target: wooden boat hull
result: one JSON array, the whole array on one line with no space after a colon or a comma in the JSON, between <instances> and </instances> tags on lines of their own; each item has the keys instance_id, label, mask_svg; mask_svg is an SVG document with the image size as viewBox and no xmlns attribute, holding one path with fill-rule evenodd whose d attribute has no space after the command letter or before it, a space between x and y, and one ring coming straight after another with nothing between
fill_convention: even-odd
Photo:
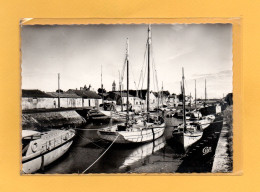
<instances>
[{"instance_id":1,"label":"wooden boat hull","mask_svg":"<svg viewBox=\"0 0 260 192\"><path fill-rule=\"evenodd\" d=\"M66 153L72 144L75 133L66 133L66 131L58 130L62 133L59 136L59 132L55 133L56 135L53 137L49 136L51 137L46 136L46 138L32 141L29 146L29 149L32 148L35 143L37 143L37 148L34 153L34 151L29 151L26 155L22 157L22 173L28 174L29 173L33 173L41 169L43 170L45 166L49 165L50 164L55 161Z\"/></svg>"},{"instance_id":2,"label":"wooden boat hull","mask_svg":"<svg viewBox=\"0 0 260 192\"><path fill-rule=\"evenodd\" d=\"M44 155L38 155L38 157L27 162L23 163L22 168L22 172L27 174L29 173L33 173L39 170L55 161L66 153L70 147L73 141L70 141L64 145L54 150L49 152Z\"/></svg>"},{"instance_id":3,"label":"wooden boat hull","mask_svg":"<svg viewBox=\"0 0 260 192\"><path fill-rule=\"evenodd\" d=\"M100 110L100 111L105 117L110 118L114 121L117 122L122 122L126 121L126 114L127 116L126 112L122 112L108 111ZM134 113L130 113L130 115L132 114Z\"/></svg>"},{"instance_id":4,"label":"wooden boat hull","mask_svg":"<svg viewBox=\"0 0 260 192\"><path fill-rule=\"evenodd\" d=\"M201 138L203 134L203 132L191 133L186 132L188 133L186 133L180 132L178 133L174 133L172 134L173 136L174 141L180 143L184 148L185 149L187 148L196 142L200 139L201 139Z\"/></svg>"},{"instance_id":5,"label":"wooden boat hull","mask_svg":"<svg viewBox=\"0 0 260 192\"><path fill-rule=\"evenodd\" d=\"M97 132L100 138L112 142L116 139L115 143L139 143L148 142L156 139L162 136L164 132L165 128L165 123L162 124L157 126L158 127L148 128L132 131L110 131L106 129L98 130Z\"/></svg>"}]
</instances>

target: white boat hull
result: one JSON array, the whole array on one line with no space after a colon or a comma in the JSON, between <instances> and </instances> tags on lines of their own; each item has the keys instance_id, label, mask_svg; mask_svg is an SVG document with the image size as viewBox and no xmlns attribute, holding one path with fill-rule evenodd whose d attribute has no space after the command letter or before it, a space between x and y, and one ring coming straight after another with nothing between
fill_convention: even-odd
<instances>
[{"instance_id":1,"label":"white boat hull","mask_svg":"<svg viewBox=\"0 0 260 192\"><path fill-rule=\"evenodd\" d=\"M98 135L103 139L112 142L115 140L115 143L137 143L148 142L156 139L162 136L164 132L165 128L165 124L164 123L156 127L150 128L138 129L131 131L111 131L107 129L98 130Z\"/></svg>"},{"instance_id":2,"label":"white boat hull","mask_svg":"<svg viewBox=\"0 0 260 192\"><path fill-rule=\"evenodd\" d=\"M209 126L213 121L214 123L215 117L214 115L207 115L209 116L205 116L204 119L197 121L200 123L203 130L209 127Z\"/></svg>"},{"instance_id":3,"label":"white boat hull","mask_svg":"<svg viewBox=\"0 0 260 192\"><path fill-rule=\"evenodd\" d=\"M173 138L176 142L181 143L185 150L187 148L196 142L200 139L201 139L201 138L203 134L203 132L193 133L185 133L181 132L183 133L173 133Z\"/></svg>"},{"instance_id":4,"label":"white boat hull","mask_svg":"<svg viewBox=\"0 0 260 192\"><path fill-rule=\"evenodd\" d=\"M40 169L44 169L44 167L50 164L65 154L73 143L73 139L76 133L72 130L52 130L48 131L39 133L36 139L31 139L30 141L30 137L27 137L28 142L29 140L28 148L23 155L22 160L22 172L26 174L29 173L33 173L39 170ZM25 137L22 138L25 139Z\"/></svg>"},{"instance_id":5,"label":"white boat hull","mask_svg":"<svg viewBox=\"0 0 260 192\"><path fill-rule=\"evenodd\" d=\"M122 112L108 111L100 110L100 112L109 118L110 118L115 121L120 122L126 121L127 112L126 114L126 112ZM135 115L133 114L135 113L131 112L129 114L131 119L131 115Z\"/></svg>"},{"instance_id":6,"label":"white boat hull","mask_svg":"<svg viewBox=\"0 0 260 192\"><path fill-rule=\"evenodd\" d=\"M44 155L39 155L39 157L31 160L25 163L23 163L22 168L23 173L33 173L50 164L55 161L66 153L70 147L73 141L70 141L64 145L54 150L49 152Z\"/></svg>"}]
</instances>

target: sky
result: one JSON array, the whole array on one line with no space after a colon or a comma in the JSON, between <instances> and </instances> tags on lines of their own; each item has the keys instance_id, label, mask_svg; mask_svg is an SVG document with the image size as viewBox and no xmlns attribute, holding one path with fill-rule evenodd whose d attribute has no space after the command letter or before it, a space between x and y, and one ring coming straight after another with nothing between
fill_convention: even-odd
<instances>
[{"instance_id":1,"label":"sky","mask_svg":"<svg viewBox=\"0 0 260 192\"><path fill-rule=\"evenodd\" d=\"M118 89L119 73L122 74L126 53L126 39L129 38L129 73L130 89L142 88L146 89L147 85L147 73L145 73L147 62L146 44L148 33L148 25L144 24L138 25L70 25L64 26L52 25L54 26L46 25L22 26L21 35L22 69L22 89L39 89L45 91L55 91L58 87L58 73L60 73L60 86L62 90L74 89L90 85L95 90L101 87L101 70L102 72L102 80L104 87L107 91L111 90L113 81L115 81ZM191 93L194 97L195 91L195 79L197 84L197 97L203 98L205 94L205 78L207 81L207 94L208 98L220 98L228 93L232 92L232 69L233 65L232 58L232 24L151 24L152 31L151 72L151 90L157 91L162 88L176 94L180 94L180 83L182 75L182 66L184 69L186 94ZM146 75L143 81L139 81L142 69ZM126 89L126 78L122 80ZM158 83L156 83L155 70L157 75Z\"/></svg>"}]
</instances>

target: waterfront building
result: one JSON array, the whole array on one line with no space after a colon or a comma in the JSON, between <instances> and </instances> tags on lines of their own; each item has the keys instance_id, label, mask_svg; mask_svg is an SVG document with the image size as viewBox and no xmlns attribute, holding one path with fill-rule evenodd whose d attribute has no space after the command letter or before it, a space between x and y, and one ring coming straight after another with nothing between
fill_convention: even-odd
<instances>
[{"instance_id":1,"label":"waterfront building","mask_svg":"<svg viewBox=\"0 0 260 192\"><path fill-rule=\"evenodd\" d=\"M168 99L170 95L169 91L161 91L157 92L154 92L155 97L156 95L157 100L159 100L159 104L160 106L165 105L169 104L168 103Z\"/></svg>"},{"instance_id":2,"label":"waterfront building","mask_svg":"<svg viewBox=\"0 0 260 192\"><path fill-rule=\"evenodd\" d=\"M134 103L139 102L139 105L142 105L142 108L146 108L146 106L147 90L145 89L141 89L143 90L129 90L129 93L135 97L135 101L137 101ZM149 92L149 96L150 106L152 110L154 108L157 107L158 103L158 97L157 97L155 92L151 91Z\"/></svg>"},{"instance_id":3,"label":"waterfront building","mask_svg":"<svg viewBox=\"0 0 260 192\"><path fill-rule=\"evenodd\" d=\"M22 91L22 110L35 109L49 109L58 108L58 98L56 97L54 97L44 92L37 89L28 90L24 89Z\"/></svg>"},{"instance_id":4,"label":"waterfront building","mask_svg":"<svg viewBox=\"0 0 260 192\"><path fill-rule=\"evenodd\" d=\"M69 93L74 93L82 98L82 107L94 107L98 108L101 103L102 103L102 99L101 96L99 96L96 92L92 91L88 90L90 89L84 89L84 88L80 90L70 89L66 92Z\"/></svg>"},{"instance_id":5,"label":"waterfront building","mask_svg":"<svg viewBox=\"0 0 260 192\"><path fill-rule=\"evenodd\" d=\"M110 91L112 92L108 92L108 96L104 99L106 100L113 101L118 105L125 104L127 103L127 96L126 92L119 93L121 92L118 91ZM132 105L134 105L134 96L129 94L129 103Z\"/></svg>"},{"instance_id":6,"label":"waterfront building","mask_svg":"<svg viewBox=\"0 0 260 192\"><path fill-rule=\"evenodd\" d=\"M78 108L82 107L82 97L81 97L74 93L60 92L61 93L55 92L47 92L47 94L55 98L60 98L60 107L63 108Z\"/></svg>"},{"instance_id":7,"label":"waterfront building","mask_svg":"<svg viewBox=\"0 0 260 192\"><path fill-rule=\"evenodd\" d=\"M176 94L172 93L174 94L169 95L168 100L167 98L167 103L172 106L177 107L179 102L179 100Z\"/></svg>"}]
</instances>

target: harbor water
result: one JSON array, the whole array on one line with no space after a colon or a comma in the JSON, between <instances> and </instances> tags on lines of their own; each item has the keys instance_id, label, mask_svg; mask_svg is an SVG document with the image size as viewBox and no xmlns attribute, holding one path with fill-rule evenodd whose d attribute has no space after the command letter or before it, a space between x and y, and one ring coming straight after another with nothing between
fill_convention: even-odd
<instances>
[{"instance_id":1,"label":"harbor water","mask_svg":"<svg viewBox=\"0 0 260 192\"><path fill-rule=\"evenodd\" d=\"M73 144L67 153L58 160L37 173L52 174L56 173L61 174L69 174L73 173L80 174L84 172L85 174L90 173L154 173L197 172L210 172L212 167L215 152L218 140L222 127L222 117L218 116L215 120L216 123L211 124L204 132L202 138L191 146L186 149L177 143L173 141L172 136L173 126L180 124L183 120L174 118L166 118L166 128L163 136L151 142L140 144L113 144L111 148L97 161L96 161L103 153L107 149L111 143L100 139L97 134L97 129L103 128L112 125L110 124L99 125L93 124L88 124L80 129L77 130L75 139Z\"/></svg>"}]
</instances>

